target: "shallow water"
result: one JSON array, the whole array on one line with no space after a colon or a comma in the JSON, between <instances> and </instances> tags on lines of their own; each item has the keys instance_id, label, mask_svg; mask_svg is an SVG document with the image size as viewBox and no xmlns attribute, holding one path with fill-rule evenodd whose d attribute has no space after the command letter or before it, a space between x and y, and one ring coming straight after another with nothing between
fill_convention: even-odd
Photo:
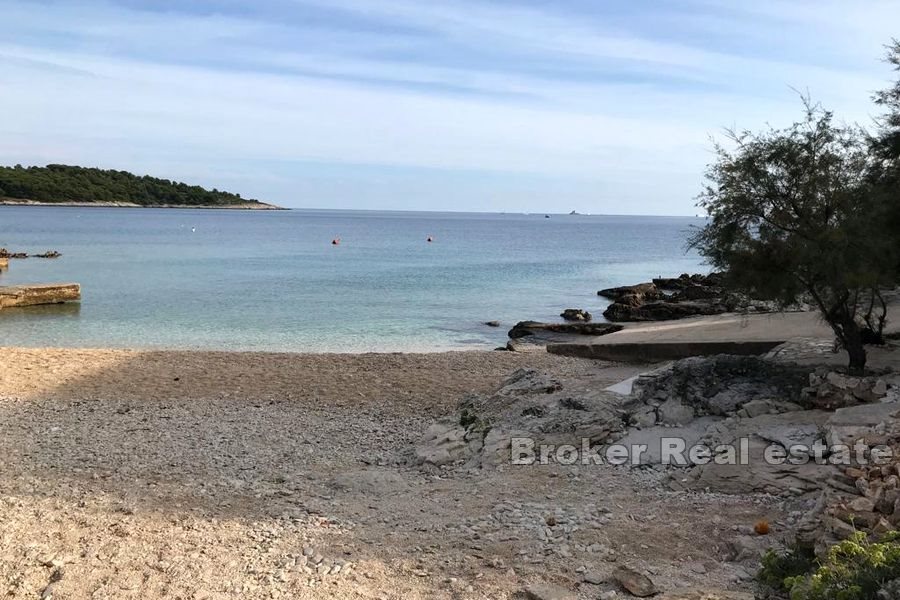
<instances>
[{"instance_id":1,"label":"shallow water","mask_svg":"<svg viewBox=\"0 0 900 600\"><path fill-rule=\"evenodd\" d=\"M82 284L82 304L0 311L0 345L35 346L211 348L238 350L308 351L425 351L496 346L505 343L507 328L521 319L556 320L563 307L586 308L599 317L607 302L595 294L600 288L706 269L697 254L685 252L685 237L700 218L542 215L301 210L285 211L250 211L0 206L0 246L35 254L51 248L64 253L60 259L12 260L10 270L0 275L0 284L73 281ZM503 328L484 327L486 320L501 320ZM337 236L343 241L336 247L329 242Z\"/></svg>"}]
</instances>

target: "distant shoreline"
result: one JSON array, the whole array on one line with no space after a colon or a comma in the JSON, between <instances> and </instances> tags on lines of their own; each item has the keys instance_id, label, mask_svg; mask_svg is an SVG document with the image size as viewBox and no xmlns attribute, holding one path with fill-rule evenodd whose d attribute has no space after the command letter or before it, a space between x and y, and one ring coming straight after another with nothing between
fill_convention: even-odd
<instances>
[{"instance_id":1,"label":"distant shoreline","mask_svg":"<svg viewBox=\"0 0 900 600\"><path fill-rule=\"evenodd\" d=\"M10 199L0 199L0 206L23 206L46 207L85 207L90 208L94 207L105 208L161 208L184 209L212 209L235 210L291 210L287 208L260 202L235 205L181 205L161 204L145 205L127 202L44 202L28 200Z\"/></svg>"}]
</instances>

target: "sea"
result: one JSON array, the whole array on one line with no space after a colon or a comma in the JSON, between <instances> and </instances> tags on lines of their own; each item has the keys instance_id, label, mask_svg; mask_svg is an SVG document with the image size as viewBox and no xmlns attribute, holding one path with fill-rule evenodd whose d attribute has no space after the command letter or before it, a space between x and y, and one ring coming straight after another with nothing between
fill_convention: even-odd
<instances>
[{"instance_id":1,"label":"sea","mask_svg":"<svg viewBox=\"0 0 900 600\"><path fill-rule=\"evenodd\" d=\"M53 249L62 253L61 258L10 260L10 270L0 273L0 286L31 283L78 282L83 290L81 303L0 310L0 346L201 349L306 352L426 352L463 349L489 349L506 344L508 329L520 320L558 321L564 308L584 308L600 320L608 301L596 295L598 289L644 281L654 277L709 271L700 256L686 248L686 238L704 220L686 217L307 210L271 211L25 206L0 206L0 247L34 254ZM486 321L500 321L501 327L487 327Z\"/></svg>"}]
</instances>

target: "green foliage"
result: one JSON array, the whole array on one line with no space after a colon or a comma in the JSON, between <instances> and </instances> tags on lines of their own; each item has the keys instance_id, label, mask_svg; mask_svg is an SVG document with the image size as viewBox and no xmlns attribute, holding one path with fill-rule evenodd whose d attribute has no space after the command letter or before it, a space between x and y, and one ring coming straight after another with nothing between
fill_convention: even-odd
<instances>
[{"instance_id":1,"label":"green foliage","mask_svg":"<svg viewBox=\"0 0 900 600\"><path fill-rule=\"evenodd\" d=\"M187 205L206 206L224 206L254 203L259 201L242 199L239 195L215 190L210 191L200 187L147 176L138 176L124 171L108 170L61 165L48 165L44 167L16 167L0 167L0 197L4 197L49 203L68 202L115 202L132 203L144 206L163 205L183 206Z\"/></svg>"},{"instance_id":2,"label":"green foliage","mask_svg":"<svg viewBox=\"0 0 900 600\"><path fill-rule=\"evenodd\" d=\"M879 127L877 134L872 140L873 153L880 159L876 172L876 186L887 208L887 226L896 231L900 231L900 76L892 86L875 94L875 102L887 111L878 121ZM887 61L900 75L900 41L896 40L888 47ZM900 275L900 258L898 258L896 270ZM900 239L896 242L900 246Z\"/></svg>"},{"instance_id":3,"label":"green foliage","mask_svg":"<svg viewBox=\"0 0 900 600\"><path fill-rule=\"evenodd\" d=\"M889 582L900 579L900 533L892 532L878 542L870 542L864 532L858 532L850 538L830 548L824 560L817 564L813 562L808 552L796 549L784 554L777 554L771 551L765 557L758 578L762 584L777 591L785 592L791 600L879 600L878 592Z\"/></svg>"},{"instance_id":4,"label":"green foliage","mask_svg":"<svg viewBox=\"0 0 900 600\"><path fill-rule=\"evenodd\" d=\"M467 429L474 426L478 422L478 418L474 411L470 411L468 408L464 408L461 413L459 422L462 427Z\"/></svg>"},{"instance_id":5,"label":"green foliage","mask_svg":"<svg viewBox=\"0 0 900 600\"><path fill-rule=\"evenodd\" d=\"M871 175L876 161L871 152L868 138L860 128L835 124L831 113L807 102L804 118L786 129L770 129L761 133L729 132L730 146L717 145L717 161L707 169L707 185L698 202L710 215L709 223L692 237L691 242L716 268L726 273L728 284L755 297L775 299L789 305L805 294L811 297L850 355L851 370L861 371L866 361L860 331L867 326L879 334L887 312L878 290L895 284L899 233L887 226L887 207L881 195L875 192Z\"/></svg>"},{"instance_id":6,"label":"green foliage","mask_svg":"<svg viewBox=\"0 0 900 600\"><path fill-rule=\"evenodd\" d=\"M812 571L816 565L815 555L811 549L803 548L794 548L784 552L777 552L770 549L763 557L761 567L757 575L758 581L765 586L780 592L789 590L787 583L799 576L804 576Z\"/></svg>"},{"instance_id":7,"label":"green foliage","mask_svg":"<svg viewBox=\"0 0 900 600\"><path fill-rule=\"evenodd\" d=\"M875 94L875 102L886 109L886 113L880 120L880 130L876 140L876 149L881 155L889 160L896 160L900 155L900 77L892 86ZM900 40L893 40L888 49L886 60L896 71L900 72Z\"/></svg>"}]
</instances>

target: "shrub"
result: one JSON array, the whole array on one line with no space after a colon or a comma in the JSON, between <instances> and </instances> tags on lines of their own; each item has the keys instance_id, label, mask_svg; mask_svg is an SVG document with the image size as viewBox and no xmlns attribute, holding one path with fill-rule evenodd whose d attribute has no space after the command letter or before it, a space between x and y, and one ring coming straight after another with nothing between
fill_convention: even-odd
<instances>
[{"instance_id":1,"label":"shrub","mask_svg":"<svg viewBox=\"0 0 900 600\"><path fill-rule=\"evenodd\" d=\"M796 548L781 554L770 551L764 558L758 577L760 583L772 590L783 593L791 600L879 600L883 597L879 593L889 582L900 579L900 532L891 532L877 542L870 542L864 532L857 532L850 538L831 547L823 560L817 561L810 550Z\"/></svg>"}]
</instances>

